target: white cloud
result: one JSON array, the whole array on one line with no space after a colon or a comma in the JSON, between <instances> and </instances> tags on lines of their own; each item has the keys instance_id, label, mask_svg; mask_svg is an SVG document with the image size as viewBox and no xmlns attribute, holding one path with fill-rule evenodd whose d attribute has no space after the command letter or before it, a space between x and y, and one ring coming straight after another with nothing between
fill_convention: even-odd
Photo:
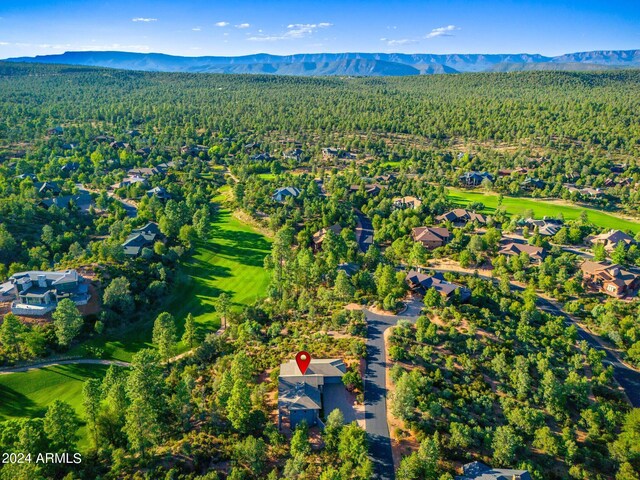
<instances>
[{"instance_id":1,"label":"white cloud","mask_svg":"<svg viewBox=\"0 0 640 480\"><path fill-rule=\"evenodd\" d=\"M235 25L235 28L241 29L245 29L250 27L251 25L248 23L243 23Z\"/></svg>"},{"instance_id":2,"label":"white cloud","mask_svg":"<svg viewBox=\"0 0 640 480\"><path fill-rule=\"evenodd\" d=\"M143 22L147 23L150 22L154 22L158 20L157 18L138 17L132 19L133 22Z\"/></svg>"},{"instance_id":3,"label":"white cloud","mask_svg":"<svg viewBox=\"0 0 640 480\"><path fill-rule=\"evenodd\" d=\"M418 43L418 41L414 39L406 38L401 39L397 39L381 38L380 40L384 42L389 46L395 46L410 45Z\"/></svg>"},{"instance_id":4,"label":"white cloud","mask_svg":"<svg viewBox=\"0 0 640 480\"><path fill-rule=\"evenodd\" d=\"M314 24L289 24L286 31L280 34L268 35L262 35L249 37L248 40L253 41L276 41L296 39L304 38L309 36L319 29L329 28L333 26L333 24L325 22Z\"/></svg>"},{"instance_id":5,"label":"white cloud","mask_svg":"<svg viewBox=\"0 0 640 480\"><path fill-rule=\"evenodd\" d=\"M11 44L8 42L0 42L0 46L6 46Z\"/></svg>"},{"instance_id":6,"label":"white cloud","mask_svg":"<svg viewBox=\"0 0 640 480\"><path fill-rule=\"evenodd\" d=\"M95 44L85 45L77 47L79 50L90 51L107 51L116 50L139 51L149 51L150 49L149 45L131 44L125 44L114 43L110 44Z\"/></svg>"},{"instance_id":7,"label":"white cloud","mask_svg":"<svg viewBox=\"0 0 640 480\"><path fill-rule=\"evenodd\" d=\"M453 25L448 25L448 26L436 28L426 35L425 38L429 39L432 38L444 36L453 36L453 31L460 30L460 28Z\"/></svg>"},{"instance_id":8,"label":"white cloud","mask_svg":"<svg viewBox=\"0 0 640 480\"><path fill-rule=\"evenodd\" d=\"M201 31L201 27L195 27L191 29L193 30L191 31L195 31L197 32Z\"/></svg>"},{"instance_id":9,"label":"white cloud","mask_svg":"<svg viewBox=\"0 0 640 480\"><path fill-rule=\"evenodd\" d=\"M229 22L224 21L220 21L214 24L216 25L214 26L219 27L225 27L229 25Z\"/></svg>"}]
</instances>

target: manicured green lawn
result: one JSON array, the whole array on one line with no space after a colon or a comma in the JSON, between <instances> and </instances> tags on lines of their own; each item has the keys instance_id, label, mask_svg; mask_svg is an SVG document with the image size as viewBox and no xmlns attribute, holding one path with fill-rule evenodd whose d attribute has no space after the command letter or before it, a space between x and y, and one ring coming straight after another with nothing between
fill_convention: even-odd
<instances>
[{"instance_id":1,"label":"manicured green lawn","mask_svg":"<svg viewBox=\"0 0 640 480\"><path fill-rule=\"evenodd\" d=\"M268 272L263 268L264 257L270 252L270 243L266 238L251 227L232 216L229 210L221 209L216 214L211 226L211 236L208 241L199 243L193 256L182 265L179 275L180 281L174 286L165 310L173 314L178 324L178 336L182 336L184 321L188 313L194 315L200 335L217 330L220 325L220 319L213 307L214 299L223 292L227 293L235 306L250 304L257 298L264 295L269 282ZM142 322L138 322L124 330L89 341L73 349L70 354L84 356L84 346L92 346L104 350L103 357L125 361L129 361L136 352L145 347L152 347L150 343L154 317ZM181 352L187 349L185 345L179 344L177 351Z\"/></svg>"},{"instance_id":2,"label":"manicured green lawn","mask_svg":"<svg viewBox=\"0 0 640 480\"><path fill-rule=\"evenodd\" d=\"M82 393L83 383L90 378L102 378L108 367L101 365L59 365L31 371L4 375L0 375L0 421L21 417L42 417L46 412L48 405L57 399L67 402L74 408L80 419L84 419L84 409L82 405ZM83 424L79 431L81 447L88 445L86 428Z\"/></svg>"},{"instance_id":3,"label":"manicured green lawn","mask_svg":"<svg viewBox=\"0 0 640 480\"><path fill-rule=\"evenodd\" d=\"M582 212L586 211L589 221L601 227L624 230L630 230L634 233L640 231L640 223L629 220L595 209L578 206L563 205L556 202L536 199L509 197L505 196L501 204L509 214L521 214L528 210L533 210L535 219L545 216L555 217L560 213L568 220L578 218ZM453 188L448 188L450 200L463 206L473 202L480 202L484 204L486 213L491 213L498 205L498 195L474 190L465 190Z\"/></svg>"}]
</instances>

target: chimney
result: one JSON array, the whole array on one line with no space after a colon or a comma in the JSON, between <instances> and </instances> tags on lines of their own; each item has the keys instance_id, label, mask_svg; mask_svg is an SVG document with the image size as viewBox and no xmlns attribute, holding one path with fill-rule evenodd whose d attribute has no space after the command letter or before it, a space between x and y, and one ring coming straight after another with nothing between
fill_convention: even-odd
<instances>
[{"instance_id":1,"label":"chimney","mask_svg":"<svg viewBox=\"0 0 640 480\"><path fill-rule=\"evenodd\" d=\"M38 278L38 286L41 287L46 288L47 284L46 283L46 275L42 274L39 274L37 278Z\"/></svg>"}]
</instances>

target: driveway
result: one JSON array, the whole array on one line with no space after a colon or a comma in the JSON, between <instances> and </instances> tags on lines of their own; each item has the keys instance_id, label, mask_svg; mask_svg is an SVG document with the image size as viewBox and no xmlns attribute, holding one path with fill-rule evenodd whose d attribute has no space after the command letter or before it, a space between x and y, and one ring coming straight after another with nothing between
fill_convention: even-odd
<instances>
[{"instance_id":1,"label":"driveway","mask_svg":"<svg viewBox=\"0 0 640 480\"><path fill-rule=\"evenodd\" d=\"M370 219L360 211L358 209L354 209L357 219L357 224L355 232L357 241L359 247L362 252L366 253L370 245L373 244L373 240L374 230Z\"/></svg>"},{"instance_id":2,"label":"driveway","mask_svg":"<svg viewBox=\"0 0 640 480\"><path fill-rule=\"evenodd\" d=\"M353 395L349 393L341 382L336 384L325 384L323 388L323 406L325 415L328 416L335 408L341 411L344 417L344 423L347 424L358 420L353 403Z\"/></svg>"},{"instance_id":3,"label":"driveway","mask_svg":"<svg viewBox=\"0 0 640 480\"><path fill-rule=\"evenodd\" d=\"M396 325L398 321L404 319L414 322L419 315L422 308L422 301L412 300L408 304L406 310L397 316L381 315L364 309L367 322L367 364L364 382L365 421L366 430L370 444L369 451L374 467L374 478L384 480L395 479L390 436L387 419L386 391L386 371L387 365L383 334L385 330Z\"/></svg>"}]
</instances>

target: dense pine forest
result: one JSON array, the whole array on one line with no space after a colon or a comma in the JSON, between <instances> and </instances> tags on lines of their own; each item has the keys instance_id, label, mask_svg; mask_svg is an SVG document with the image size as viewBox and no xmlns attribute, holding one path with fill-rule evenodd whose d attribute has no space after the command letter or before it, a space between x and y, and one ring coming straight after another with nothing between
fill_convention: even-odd
<instances>
[{"instance_id":1,"label":"dense pine forest","mask_svg":"<svg viewBox=\"0 0 640 480\"><path fill-rule=\"evenodd\" d=\"M0 63L0 282L0 452L83 452L79 465L0 464L0 479L153 479L208 480L279 479L364 480L380 473L366 425L368 367L378 348L388 352L387 403L391 462L399 480L452 480L469 461L528 471L533 479L632 480L640 478L638 392L631 382L640 367L640 321L635 280L640 264L640 87L640 71L491 73L393 78L327 78L134 72L98 68ZM353 419L337 409L320 413L321 423L281 429L278 405L280 369L299 350L345 362L342 383ZM17 309L7 293L19 272L77 270L87 281L91 302L78 307L66 297L52 313L35 318ZM593 288L585 263L607 263L632 286L623 291ZM371 347L371 320L395 318L380 347ZM411 279L427 273L446 291L418 287ZM447 237L437 244L421 241L417 233L428 228Z\"/></svg>"}]
</instances>

